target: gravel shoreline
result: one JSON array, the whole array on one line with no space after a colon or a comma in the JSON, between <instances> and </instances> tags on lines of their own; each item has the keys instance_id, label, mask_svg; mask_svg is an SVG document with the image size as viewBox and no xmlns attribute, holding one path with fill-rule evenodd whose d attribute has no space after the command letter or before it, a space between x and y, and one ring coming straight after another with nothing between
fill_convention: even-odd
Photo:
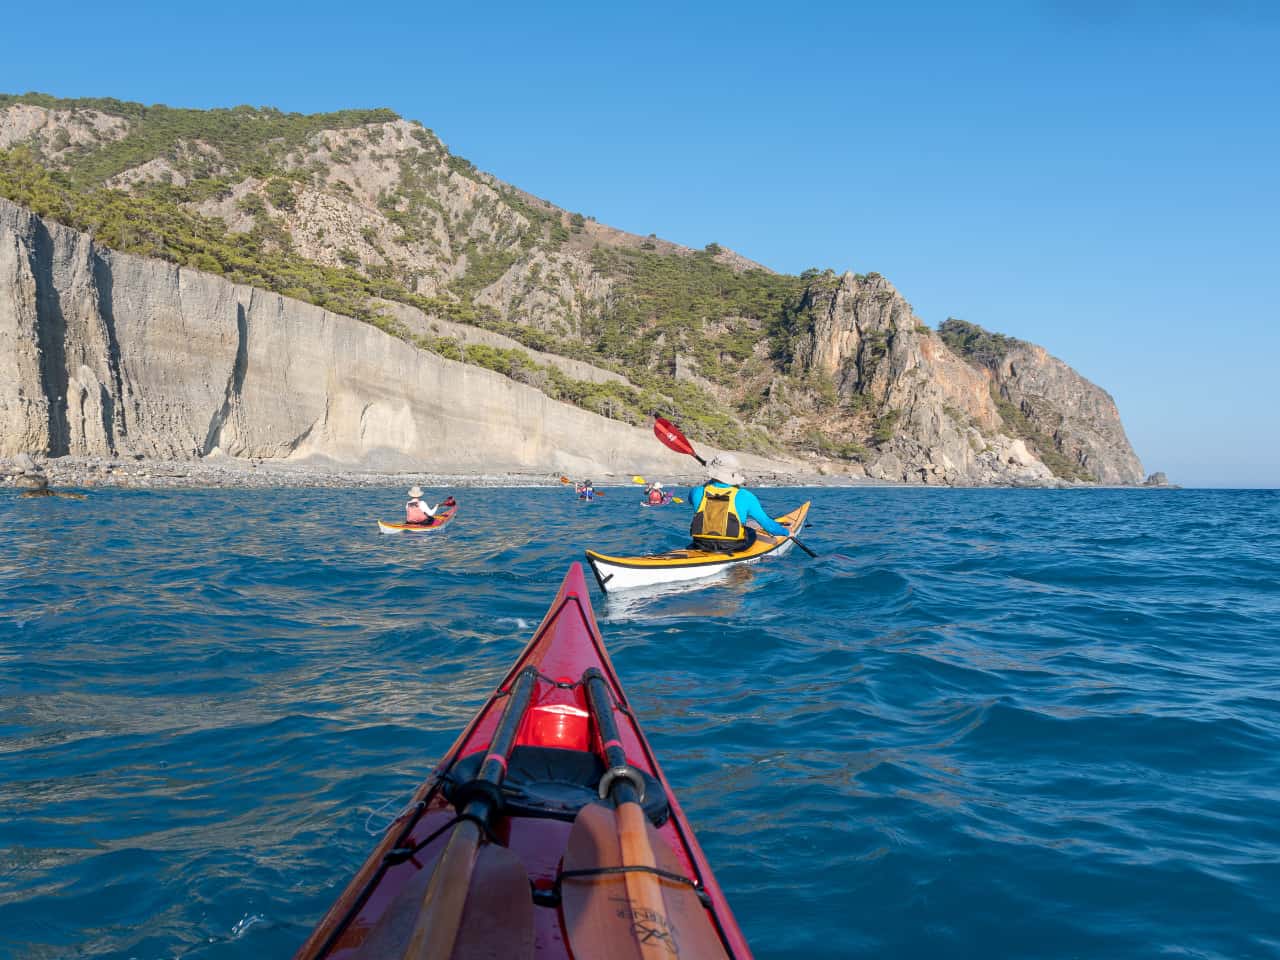
<instances>
[{"instance_id":1,"label":"gravel shoreline","mask_svg":"<svg viewBox=\"0 0 1280 960\"><path fill-rule=\"evenodd\" d=\"M313 463L263 460L241 460L225 456L200 460L167 460L97 457L35 458L54 490L148 489L380 488L418 485L431 488L560 487L560 473L540 471L500 471L481 473L443 469L437 472L384 472ZM769 473L749 474L752 487L938 487L942 484L908 484L835 474L824 474L799 468L792 474ZM22 488L21 469L13 459L0 458L0 488ZM703 480L700 471L652 477L674 486L695 484ZM1031 488L1102 489L1102 485L1061 481L1023 485ZM600 486L631 486L631 475L596 474L592 479ZM1170 489L1173 485L1134 485L1117 489ZM1017 489L1011 485L994 489Z\"/></svg>"},{"instance_id":2,"label":"gravel shoreline","mask_svg":"<svg viewBox=\"0 0 1280 960\"><path fill-rule=\"evenodd\" d=\"M273 488L377 488L418 485L426 487L561 487L560 472L506 472L480 473L443 470L436 472L383 472L324 465L263 460L239 460L229 457L201 460L153 460L147 459L62 457L37 460L53 489L180 489L203 488L246 489ZM765 474L752 478L757 485L835 485L882 486L877 482L799 473L791 476ZM11 460L0 459L0 487L21 487L21 469ZM662 476L663 483L677 485L700 482L703 475L692 473ZM597 486L631 485L631 476L599 475L593 477Z\"/></svg>"}]
</instances>

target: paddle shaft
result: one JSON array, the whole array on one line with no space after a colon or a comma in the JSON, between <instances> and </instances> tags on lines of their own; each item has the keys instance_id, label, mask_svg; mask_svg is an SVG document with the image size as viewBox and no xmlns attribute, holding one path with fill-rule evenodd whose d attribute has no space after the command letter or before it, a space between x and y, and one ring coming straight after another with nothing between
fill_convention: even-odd
<instances>
[{"instance_id":1,"label":"paddle shaft","mask_svg":"<svg viewBox=\"0 0 1280 960\"><path fill-rule=\"evenodd\" d=\"M630 866L657 867L657 860L648 836L648 822L633 781L626 777L616 777L611 784L609 795L616 805L619 845L623 863ZM613 713L612 702L602 672L592 667L584 675L587 698L601 738L608 767L612 770L629 769ZM642 922L658 919L666 925L663 891L657 876L650 872L632 871L625 874L625 885L633 916ZM652 944L641 942L642 954L651 952L657 955L668 948L656 942Z\"/></svg>"},{"instance_id":2,"label":"paddle shaft","mask_svg":"<svg viewBox=\"0 0 1280 960\"><path fill-rule=\"evenodd\" d=\"M500 786L504 780L507 768L507 758L513 747L518 730L530 703L538 675L536 668L526 667L510 686L508 693L509 698L489 745L488 753L474 779ZM462 816L484 822L494 812L492 799L483 796L479 796L466 804L462 812Z\"/></svg>"},{"instance_id":3,"label":"paddle shaft","mask_svg":"<svg viewBox=\"0 0 1280 960\"><path fill-rule=\"evenodd\" d=\"M537 670L531 667L523 670L509 688L509 698L491 740L486 757L472 783L483 784L472 788L474 795L462 808L461 821L453 830L428 884L406 952L405 958L449 958L457 943L484 827L496 811L500 801L499 789L505 777L508 757L529 704L538 675Z\"/></svg>"},{"instance_id":4,"label":"paddle shaft","mask_svg":"<svg viewBox=\"0 0 1280 960\"><path fill-rule=\"evenodd\" d=\"M619 769L628 766L624 749L621 743L617 726L613 713L613 705L603 673L593 666L584 673L583 680L589 706L603 746L607 766L611 769ZM629 802L636 799L633 785L626 777L613 780L611 794L618 802Z\"/></svg>"},{"instance_id":5,"label":"paddle shaft","mask_svg":"<svg viewBox=\"0 0 1280 960\"><path fill-rule=\"evenodd\" d=\"M814 551L809 548L801 541L793 535L790 535L790 539L806 553L813 558L817 558L818 556Z\"/></svg>"}]
</instances>

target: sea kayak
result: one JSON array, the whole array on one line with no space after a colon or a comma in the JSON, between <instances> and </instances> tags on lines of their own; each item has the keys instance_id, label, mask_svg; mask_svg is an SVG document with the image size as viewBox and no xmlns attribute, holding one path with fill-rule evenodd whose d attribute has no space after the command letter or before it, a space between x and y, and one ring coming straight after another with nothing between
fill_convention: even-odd
<instances>
[{"instance_id":1,"label":"sea kayak","mask_svg":"<svg viewBox=\"0 0 1280 960\"><path fill-rule=\"evenodd\" d=\"M586 551L587 560L602 591L609 593L622 590L650 587L720 575L736 566L758 562L766 557L783 555L792 547L793 539L756 531L754 539L746 548L733 553L720 553L689 548L661 554L627 557L609 556L590 550ZM810 505L807 501L798 508L775 519L796 535L801 533Z\"/></svg>"},{"instance_id":2,"label":"sea kayak","mask_svg":"<svg viewBox=\"0 0 1280 960\"><path fill-rule=\"evenodd\" d=\"M378 520L379 531L384 534L415 533L429 532L437 530L447 525L453 518L457 511L457 506L436 515L431 523L425 524L395 523Z\"/></svg>"},{"instance_id":3,"label":"sea kayak","mask_svg":"<svg viewBox=\"0 0 1280 960\"><path fill-rule=\"evenodd\" d=\"M600 637L580 564L572 564L552 606L522 654L295 956L297 960L335 958L468 957L687 960L750 957L750 951L679 804L631 710Z\"/></svg>"}]
</instances>

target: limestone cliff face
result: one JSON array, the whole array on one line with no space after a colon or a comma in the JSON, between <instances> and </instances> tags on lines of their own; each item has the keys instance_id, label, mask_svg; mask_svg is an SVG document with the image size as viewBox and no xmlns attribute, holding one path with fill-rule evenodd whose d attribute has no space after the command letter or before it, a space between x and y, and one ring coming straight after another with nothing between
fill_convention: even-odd
<instances>
[{"instance_id":1,"label":"limestone cliff face","mask_svg":"<svg viewBox=\"0 0 1280 960\"><path fill-rule=\"evenodd\" d=\"M1137 484L1144 480L1143 466L1130 445L1122 425L1116 403L1106 391L1081 376L1069 366L1034 344L1020 343L1007 353L994 372L999 393L1016 407L1041 434L1050 436L1057 451L1100 482L1110 484Z\"/></svg>"},{"instance_id":2,"label":"limestone cliff face","mask_svg":"<svg viewBox=\"0 0 1280 960\"><path fill-rule=\"evenodd\" d=\"M847 275L817 278L805 293L799 314L808 318L796 341L794 362L802 370L831 378L840 396L858 400L861 409L870 410L872 450L866 472L874 478L945 483L1039 483L1055 476L1045 457L1062 467L1055 454L1099 482L1140 483L1143 470L1127 441L1113 400L1103 391L1034 345L1000 339L1017 345L991 366L957 353L936 332L923 325L904 299L884 277ZM1010 423L1010 405L1025 419Z\"/></svg>"},{"instance_id":3,"label":"limestone cliff face","mask_svg":"<svg viewBox=\"0 0 1280 960\"><path fill-rule=\"evenodd\" d=\"M1124 432L1116 404L1109 394L1037 345L990 332L977 325L952 318L941 324L939 335L960 355L989 379L993 395L998 398L1006 427L1025 435L1047 460L1059 470L1108 484L1142 483L1143 469Z\"/></svg>"},{"instance_id":4,"label":"limestone cliff face","mask_svg":"<svg viewBox=\"0 0 1280 960\"><path fill-rule=\"evenodd\" d=\"M316 456L383 469L548 469L568 471L688 470L687 459L666 452L645 432L564 404L494 372L441 358L350 318L201 272L101 248L81 233L43 220L20 207L0 199L0 456L29 451L51 455L137 454L181 459L221 452L242 457L301 458Z\"/></svg>"}]
</instances>

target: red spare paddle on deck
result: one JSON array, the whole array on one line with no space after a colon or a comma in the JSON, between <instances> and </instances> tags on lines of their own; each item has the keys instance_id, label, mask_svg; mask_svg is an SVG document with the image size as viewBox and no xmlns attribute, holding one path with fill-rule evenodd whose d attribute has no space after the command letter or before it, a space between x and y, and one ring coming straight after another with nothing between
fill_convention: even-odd
<instances>
[{"instance_id":1,"label":"red spare paddle on deck","mask_svg":"<svg viewBox=\"0 0 1280 960\"><path fill-rule=\"evenodd\" d=\"M728 960L728 952L698 894L699 889L665 840L651 824L642 807L643 792L637 792L635 784L643 782L627 761L614 716L614 704L603 673L593 666L581 677L612 781L604 798L613 808L590 802L580 810L570 831L561 871L562 909L570 950L575 957L605 960Z\"/></svg>"}]
</instances>

